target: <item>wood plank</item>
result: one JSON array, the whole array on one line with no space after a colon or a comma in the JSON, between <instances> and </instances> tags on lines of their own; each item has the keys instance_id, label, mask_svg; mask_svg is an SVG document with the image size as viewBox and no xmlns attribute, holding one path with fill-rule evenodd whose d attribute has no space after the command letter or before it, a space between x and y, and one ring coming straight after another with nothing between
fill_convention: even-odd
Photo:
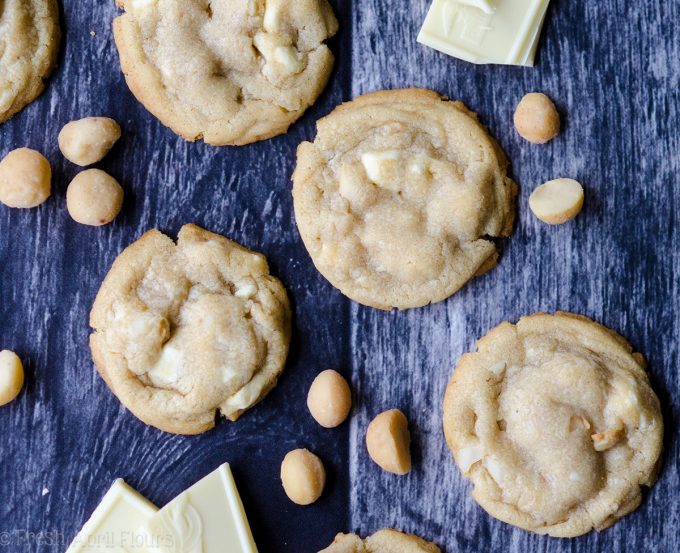
<instances>
[{"instance_id":1,"label":"wood plank","mask_svg":"<svg viewBox=\"0 0 680 553\"><path fill-rule=\"evenodd\" d=\"M547 20L536 69L468 65L416 44L415 39L430 0L416 0L401 8L382 0L363 0L354 14L353 63L353 95L385 88L424 86L465 102L489 127L511 158L513 173L521 186L519 223L498 267L445 302L404 313L383 313L353 304L351 320L355 383L361 403L351 429L351 526L365 534L386 526L397 526L440 542L447 552L507 551L520 553L546 551L678 551L680 507L673 498L680 482L678 472L677 414L679 385L677 372L680 304L678 238L679 102L680 44L671 38L680 15L678 3L630 4L614 1L553 1ZM583 313L625 334L649 359L653 384L663 404L668 430L664 472L639 510L607 531L573 540L558 540L529 534L492 519L468 496L470 487L459 473L446 446L441 427L441 401L454 364L491 326L537 311L560 309ZM384 474L368 459L364 443L365 430L373 415L392 406L403 409L411 421L415 470L404 478ZM586 209L573 224L552 229L538 222L528 210L527 199L534 185L564 175L582 180L587 190ZM555 99L566 123L563 134L546 146L532 146L520 139L512 128L513 108L525 92L542 90Z\"/></svg>"}]
</instances>

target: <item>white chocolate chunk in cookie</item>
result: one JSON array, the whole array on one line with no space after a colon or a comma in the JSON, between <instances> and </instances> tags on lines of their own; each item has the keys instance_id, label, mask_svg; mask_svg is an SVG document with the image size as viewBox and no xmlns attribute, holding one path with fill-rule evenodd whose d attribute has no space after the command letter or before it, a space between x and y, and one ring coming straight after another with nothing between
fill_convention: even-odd
<instances>
[{"instance_id":1,"label":"white chocolate chunk in cookie","mask_svg":"<svg viewBox=\"0 0 680 553\"><path fill-rule=\"evenodd\" d=\"M140 14L157 6L158 0L127 0L126 6L130 8L129 9L137 14Z\"/></svg>"},{"instance_id":2,"label":"white chocolate chunk in cookie","mask_svg":"<svg viewBox=\"0 0 680 553\"><path fill-rule=\"evenodd\" d=\"M263 27L266 32L271 33L275 33L279 32L282 18L283 1L279 0L266 0L265 5L266 4L263 21Z\"/></svg>"},{"instance_id":3,"label":"white chocolate chunk in cookie","mask_svg":"<svg viewBox=\"0 0 680 553\"><path fill-rule=\"evenodd\" d=\"M477 445L464 447L459 450L457 460L459 467L464 474L467 474L472 466L484 458L484 448L478 444Z\"/></svg>"},{"instance_id":4,"label":"white chocolate chunk in cookie","mask_svg":"<svg viewBox=\"0 0 680 553\"><path fill-rule=\"evenodd\" d=\"M395 174L395 170L397 166L396 162L400 160L401 156L400 152L395 150L388 150L386 151L372 151L366 152L361 155L361 160L367 175L370 180L382 187L399 192L399 181Z\"/></svg>"},{"instance_id":5,"label":"white chocolate chunk in cookie","mask_svg":"<svg viewBox=\"0 0 680 553\"><path fill-rule=\"evenodd\" d=\"M289 73L293 74L301 72L304 68L304 58L293 46L279 46L275 48L273 57L274 61L285 68Z\"/></svg>"},{"instance_id":6,"label":"white chocolate chunk in cookie","mask_svg":"<svg viewBox=\"0 0 680 553\"><path fill-rule=\"evenodd\" d=\"M183 355L181 351L167 344L161 351L160 356L154 365L148 368L147 374L155 386L160 387L166 387L176 383L181 368Z\"/></svg>"},{"instance_id":7,"label":"white chocolate chunk in cookie","mask_svg":"<svg viewBox=\"0 0 680 553\"><path fill-rule=\"evenodd\" d=\"M461 472L474 483L473 496L482 507L496 518L534 532L561 537L575 537L594 529L602 530L636 508L641 498L640 486L651 486L656 479L663 434L663 425L658 400L650 387L642 359L622 337L586 318L566 313L540 314L522 318L516 325L504 323L493 329L477 343L477 352L464 355L453 373L444 402L444 427L447 440Z\"/></svg>"}]
</instances>

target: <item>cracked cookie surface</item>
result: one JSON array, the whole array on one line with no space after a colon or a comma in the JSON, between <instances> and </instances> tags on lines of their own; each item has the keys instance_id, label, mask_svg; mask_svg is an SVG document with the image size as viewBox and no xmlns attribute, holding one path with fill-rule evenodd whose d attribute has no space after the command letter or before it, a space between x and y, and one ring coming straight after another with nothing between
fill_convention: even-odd
<instances>
[{"instance_id":1,"label":"cracked cookie surface","mask_svg":"<svg viewBox=\"0 0 680 553\"><path fill-rule=\"evenodd\" d=\"M383 529L364 540L353 534L338 534L332 544L318 553L440 553L439 547L416 536L389 529Z\"/></svg>"},{"instance_id":2,"label":"cracked cookie surface","mask_svg":"<svg viewBox=\"0 0 680 553\"><path fill-rule=\"evenodd\" d=\"M603 530L638 507L641 499L641 486L651 486L656 480L663 436L663 423L658 400L650 386L643 356L633 352L627 341L614 332L584 317L558 311L555 315L538 314L522 318L517 324L503 323L479 340L476 352L463 355L447 388L444 404L444 428L448 444L462 473L474 483L473 497L485 510L498 519L530 531L560 537L578 536L594 529Z\"/></svg>"},{"instance_id":3,"label":"cracked cookie surface","mask_svg":"<svg viewBox=\"0 0 680 553\"><path fill-rule=\"evenodd\" d=\"M103 283L92 308L90 324L93 329L90 344L97 369L112 391L132 413L146 423L168 432L183 434L197 434L214 427L217 412L233 421L266 395L275 386L286 360L290 338L290 307L286 292L280 281L270 275L265 258L222 236L208 232L194 225L184 225L176 243L156 229L147 232L118 256Z\"/></svg>"},{"instance_id":4,"label":"cracked cookie surface","mask_svg":"<svg viewBox=\"0 0 680 553\"><path fill-rule=\"evenodd\" d=\"M338 23L327 0L153 0L117 0L126 13L114 21L114 35L126 81L136 98L163 123L187 140L203 139L211 145L243 145L284 133L318 97L327 83L333 64L333 55L324 42L337 32Z\"/></svg>"},{"instance_id":5,"label":"cracked cookie surface","mask_svg":"<svg viewBox=\"0 0 680 553\"><path fill-rule=\"evenodd\" d=\"M45 88L44 82L51 72L56 62L60 37L58 6L56 0L5 0L0 3L0 123L6 121L39 96Z\"/></svg>"},{"instance_id":6,"label":"cracked cookie surface","mask_svg":"<svg viewBox=\"0 0 680 553\"><path fill-rule=\"evenodd\" d=\"M319 121L316 140L300 144L293 182L295 215L299 231L317 269L341 292L359 303L383 309L416 307L443 300L458 290L469 280L495 266L498 249L491 238L509 236L514 222L516 185L507 175L508 164L505 155L472 113L460 103L448 101L431 90L405 89L367 94L341 106Z\"/></svg>"}]
</instances>

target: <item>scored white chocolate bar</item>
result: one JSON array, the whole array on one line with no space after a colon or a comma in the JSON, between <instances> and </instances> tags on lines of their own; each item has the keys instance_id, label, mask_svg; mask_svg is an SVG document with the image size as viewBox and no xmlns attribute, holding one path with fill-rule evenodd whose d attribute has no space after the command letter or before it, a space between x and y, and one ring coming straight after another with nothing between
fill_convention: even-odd
<instances>
[{"instance_id":1,"label":"scored white chocolate bar","mask_svg":"<svg viewBox=\"0 0 680 553\"><path fill-rule=\"evenodd\" d=\"M145 537L137 531L139 527L150 519L159 509L126 484L122 479L118 479L113 484L91 516L77 535L69 547L66 553L96 553L100 552L115 553L126 553L130 551L137 553L150 553Z\"/></svg>"},{"instance_id":2,"label":"scored white chocolate bar","mask_svg":"<svg viewBox=\"0 0 680 553\"><path fill-rule=\"evenodd\" d=\"M498 0L488 1L466 0L434 0L418 37L420 43L471 63L482 64L487 63L532 66L549 0Z\"/></svg>"}]
</instances>

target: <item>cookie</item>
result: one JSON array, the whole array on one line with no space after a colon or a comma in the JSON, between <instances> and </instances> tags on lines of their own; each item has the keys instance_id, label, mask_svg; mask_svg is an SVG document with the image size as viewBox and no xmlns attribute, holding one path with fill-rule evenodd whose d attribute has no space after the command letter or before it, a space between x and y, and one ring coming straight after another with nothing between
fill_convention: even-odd
<instances>
[{"instance_id":1,"label":"cookie","mask_svg":"<svg viewBox=\"0 0 680 553\"><path fill-rule=\"evenodd\" d=\"M275 385L286 361L291 331L291 312L286 292L280 281L270 275L266 259L230 240L192 225L185 225L180 231L177 244L156 229L147 232L118 256L99 290L90 316L91 334L90 343L94 361L100 374L117 397L133 414L146 423L167 432L182 434L197 434L214 427L217 412L233 421L267 394Z\"/></svg>"},{"instance_id":2,"label":"cookie","mask_svg":"<svg viewBox=\"0 0 680 553\"><path fill-rule=\"evenodd\" d=\"M313 143L305 142L299 146L293 180L294 208L299 231L317 269L346 296L360 303L382 309L417 307L443 300L458 290L469 280L495 266L498 250L492 238L508 236L513 226L516 185L507 175L508 164L505 155L473 114L459 102L448 101L431 90L405 89L367 94L341 106L318 122L318 133Z\"/></svg>"},{"instance_id":3,"label":"cookie","mask_svg":"<svg viewBox=\"0 0 680 553\"><path fill-rule=\"evenodd\" d=\"M60 39L59 14L56 0L4 0L0 5L0 123L6 121L38 97L45 89L45 81L55 66Z\"/></svg>"},{"instance_id":4,"label":"cookie","mask_svg":"<svg viewBox=\"0 0 680 553\"><path fill-rule=\"evenodd\" d=\"M202 139L211 145L243 145L284 133L318 97L326 85L335 59L325 42L337 32L338 23L327 0L132 0L117 0L126 13L114 20L114 34L122 69L129 87L138 100L164 124L187 140Z\"/></svg>"},{"instance_id":5,"label":"cookie","mask_svg":"<svg viewBox=\"0 0 680 553\"><path fill-rule=\"evenodd\" d=\"M650 386L643 356L634 352L627 341L616 333L582 316L559 312L554 315L540 313L523 318L515 325L505 322L493 329L478 342L476 352L463 355L447 388L444 404L444 428L448 444L462 473L474 483L473 497L491 516L524 529L557 537L574 537L594 529L603 530L639 506L641 499L641 486L652 486L656 481L663 434L663 423L658 400Z\"/></svg>"},{"instance_id":6,"label":"cookie","mask_svg":"<svg viewBox=\"0 0 680 553\"><path fill-rule=\"evenodd\" d=\"M318 553L441 553L440 548L416 536L389 529L383 529L364 540L353 534L338 534L331 545Z\"/></svg>"}]
</instances>

